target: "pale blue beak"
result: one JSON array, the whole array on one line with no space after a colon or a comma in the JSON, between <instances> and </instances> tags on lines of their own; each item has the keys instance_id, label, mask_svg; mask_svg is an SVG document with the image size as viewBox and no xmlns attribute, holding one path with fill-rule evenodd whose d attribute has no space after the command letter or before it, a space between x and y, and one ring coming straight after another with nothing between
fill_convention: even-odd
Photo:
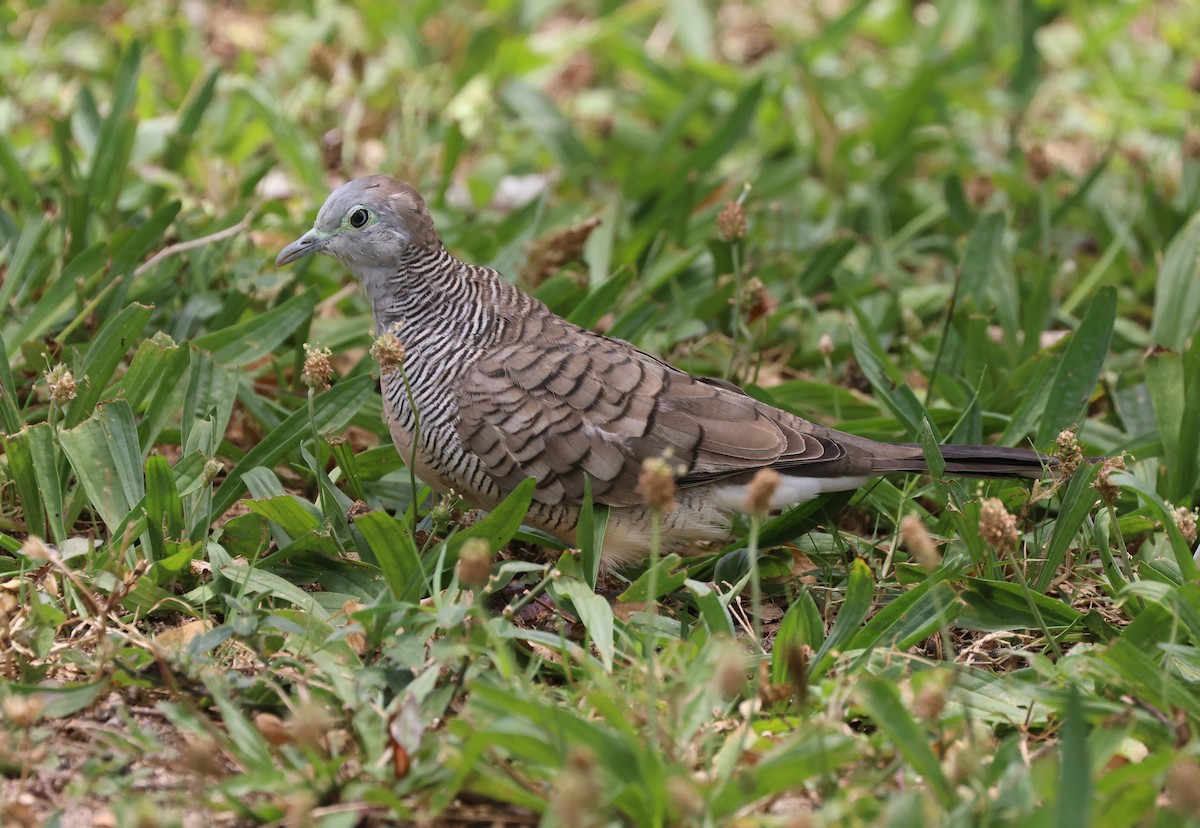
<instances>
[{"instance_id":1,"label":"pale blue beak","mask_svg":"<svg viewBox=\"0 0 1200 828\"><path fill-rule=\"evenodd\" d=\"M330 236L319 232L314 227L302 236L285 247L279 254L275 262L275 267L278 268L291 263L305 256L320 252L325 246Z\"/></svg>"}]
</instances>

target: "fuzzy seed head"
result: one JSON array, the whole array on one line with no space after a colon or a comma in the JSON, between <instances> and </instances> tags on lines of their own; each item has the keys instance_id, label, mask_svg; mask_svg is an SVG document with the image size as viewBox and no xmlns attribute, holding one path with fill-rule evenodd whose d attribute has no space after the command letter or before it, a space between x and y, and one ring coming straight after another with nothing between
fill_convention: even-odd
<instances>
[{"instance_id":1,"label":"fuzzy seed head","mask_svg":"<svg viewBox=\"0 0 1200 828\"><path fill-rule=\"evenodd\" d=\"M1193 161L1200 160L1200 131L1193 127L1186 131L1183 142L1183 153L1185 158Z\"/></svg>"},{"instance_id":2,"label":"fuzzy seed head","mask_svg":"<svg viewBox=\"0 0 1200 828\"><path fill-rule=\"evenodd\" d=\"M902 540L911 557L927 572L931 572L937 569L941 562L941 557L936 544L921 519L914 514L908 514L901 520L900 531Z\"/></svg>"},{"instance_id":3,"label":"fuzzy seed head","mask_svg":"<svg viewBox=\"0 0 1200 828\"><path fill-rule=\"evenodd\" d=\"M49 561L56 557L54 550L47 546L41 538L31 535L26 538L26 539L20 550L21 555L31 560L38 561Z\"/></svg>"},{"instance_id":4,"label":"fuzzy seed head","mask_svg":"<svg viewBox=\"0 0 1200 828\"><path fill-rule=\"evenodd\" d=\"M988 175L976 175L967 179L963 186L967 198L971 205L977 209L983 207L992 197L995 191L994 181Z\"/></svg>"},{"instance_id":5,"label":"fuzzy seed head","mask_svg":"<svg viewBox=\"0 0 1200 828\"><path fill-rule=\"evenodd\" d=\"M1071 476L1079 466L1083 458L1083 453L1077 438L1077 428L1073 426L1060 432L1056 441L1057 448L1055 454L1057 461L1057 467L1065 478Z\"/></svg>"},{"instance_id":6,"label":"fuzzy seed head","mask_svg":"<svg viewBox=\"0 0 1200 828\"><path fill-rule=\"evenodd\" d=\"M1102 499L1110 503L1115 502L1118 498L1120 493L1117 485L1111 481L1111 472L1126 469L1125 457L1111 457L1104 460L1092 486Z\"/></svg>"},{"instance_id":7,"label":"fuzzy seed head","mask_svg":"<svg viewBox=\"0 0 1200 828\"><path fill-rule=\"evenodd\" d=\"M224 464L219 460L215 458L210 458L205 463L203 470L203 479L205 483L211 483L224 469Z\"/></svg>"},{"instance_id":8,"label":"fuzzy seed head","mask_svg":"<svg viewBox=\"0 0 1200 828\"><path fill-rule=\"evenodd\" d=\"M221 748L211 737L196 737L186 739L185 743L179 754L180 763L185 769L198 776L211 777L217 777L223 775L224 769L220 758L222 753Z\"/></svg>"},{"instance_id":9,"label":"fuzzy seed head","mask_svg":"<svg viewBox=\"0 0 1200 828\"><path fill-rule=\"evenodd\" d=\"M1165 791L1169 799L1169 809L1180 816L1193 817L1200 812L1200 764L1194 759L1183 759L1169 769L1166 776Z\"/></svg>"},{"instance_id":10,"label":"fuzzy seed head","mask_svg":"<svg viewBox=\"0 0 1200 828\"><path fill-rule=\"evenodd\" d=\"M828 360L832 357L835 351L835 344L831 336L827 333L823 333L819 338L818 343L818 351L823 359Z\"/></svg>"},{"instance_id":11,"label":"fuzzy seed head","mask_svg":"<svg viewBox=\"0 0 1200 828\"><path fill-rule=\"evenodd\" d=\"M31 727L40 717L43 705L40 696L14 694L15 693L4 698L2 705L4 719L19 729L25 730Z\"/></svg>"},{"instance_id":12,"label":"fuzzy seed head","mask_svg":"<svg viewBox=\"0 0 1200 828\"><path fill-rule=\"evenodd\" d=\"M729 701L737 697L744 691L747 680L747 661L745 653L733 642L727 642L722 648L713 676L713 685L723 700Z\"/></svg>"},{"instance_id":13,"label":"fuzzy seed head","mask_svg":"<svg viewBox=\"0 0 1200 828\"><path fill-rule=\"evenodd\" d=\"M472 588L485 586L489 580L492 555L489 543L481 538L471 538L466 541L460 550L458 562L456 568L460 582L463 586Z\"/></svg>"},{"instance_id":14,"label":"fuzzy seed head","mask_svg":"<svg viewBox=\"0 0 1200 828\"><path fill-rule=\"evenodd\" d=\"M901 310L901 319L902 327L906 336L912 340L918 340L925 334L926 328L924 323L918 314L910 306L904 306Z\"/></svg>"},{"instance_id":15,"label":"fuzzy seed head","mask_svg":"<svg viewBox=\"0 0 1200 828\"><path fill-rule=\"evenodd\" d=\"M927 722L933 722L939 719L944 709L946 700L945 690L935 682L921 690L914 701L914 712L917 717Z\"/></svg>"},{"instance_id":16,"label":"fuzzy seed head","mask_svg":"<svg viewBox=\"0 0 1200 828\"><path fill-rule=\"evenodd\" d=\"M1174 507L1168 501L1167 506L1172 519L1181 534L1188 543L1194 543L1197 538L1197 512L1183 507Z\"/></svg>"},{"instance_id":17,"label":"fuzzy seed head","mask_svg":"<svg viewBox=\"0 0 1200 828\"><path fill-rule=\"evenodd\" d=\"M746 235L747 223L744 209L738 201L730 201L723 206L717 216L716 223L719 236L723 241L732 242L743 239Z\"/></svg>"},{"instance_id":18,"label":"fuzzy seed head","mask_svg":"<svg viewBox=\"0 0 1200 828\"><path fill-rule=\"evenodd\" d=\"M750 482L743 508L748 515L764 516L770 511L772 501L781 481L781 476L774 469L764 468L758 470Z\"/></svg>"},{"instance_id":19,"label":"fuzzy seed head","mask_svg":"<svg viewBox=\"0 0 1200 828\"><path fill-rule=\"evenodd\" d=\"M17 598L11 591L5 590L0 590L0 624L4 624L8 622L16 612L20 605Z\"/></svg>"},{"instance_id":20,"label":"fuzzy seed head","mask_svg":"<svg viewBox=\"0 0 1200 828\"><path fill-rule=\"evenodd\" d=\"M585 748L575 747L568 756L565 767L556 780L549 804L556 823L562 825L582 826L597 824L598 805L604 795L594 755Z\"/></svg>"},{"instance_id":21,"label":"fuzzy seed head","mask_svg":"<svg viewBox=\"0 0 1200 828\"><path fill-rule=\"evenodd\" d=\"M74 376L64 363L58 363L50 370L45 373L45 378L48 387L51 400L57 405L61 406L76 397L76 384Z\"/></svg>"},{"instance_id":22,"label":"fuzzy seed head","mask_svg":"<svg viewBox=\"0 0 1200 828\"><path fill-rule=\"evenodd\" d=\"M671 812L687 825L704 811L705 802L694 782L682 776L672 776L667 781L667 798Z\"/></svg>"},{"instance_id":23,"label":"fuzzy seed head","mask_svg":"<svg viewBox=\"0 0 1200 828\"><path fill-rule=\"evenodd\" d=\"M313 390L323 390L329 387L333 372L332 366L330 362L331 351L326 348L322 349L305 343L303 347L305 355L304 363L301 374L302 380L307 387Z\"/></svg>"},{"instance_id":24,"label":"fuzzy seed head","mask_svg":"<svg viewBox=\"0 0 1200 828\"><path fill-rule=\"evenodd\" d=\"M406 352L404 346L397 333L399 327L398 323L392 325L389 329L375 338L370 349L371 356L378 363L383 374L389 374L399 369L405 360Z\"/></svg>"},{"instance_id":25,"label":"fuzzy seed head","mask_svg":"<svg viewBox=\"0 0 1200 828\"><path fill-rule=\"evenodd\" d=\"M1035 183L1041 183L1047 180L1053 172L1054 168L1043 145L1035 144L1027 150L1025 157L1030 177Z\"/></svg>"},{"instance_id":26,"label":"fuzzy seed head","mask_svg":"<svg viewBox=\"0 0 1200 828\"><path fill-rule=\"evenodd\" d=\"M1019 536L1016 517L1008 512L1002 501L996 498L987 498L982 501L979 523L979 535L990 545L997 550L1014 549Z\"/></svg>"},{"instance_id":27,"label":"fuzzy seed head","mask_svg":"<svg viewBox=\"0 0 1200 828\"><path fill-rule=\"evenodd\" d=\"M677 505L675 501L675 471L666 457L650 457L643 461L638 484L638 490L650 508L664 514L674 511Z\"/></svg>"},{"instance_id":28,"label":"fuzzy seed head","mask_svg":"<svg viewBox=\"0 0 1200 828\"><path fill-rule=\"evenodd\" d=\"M288 723L288 730L291 737L297 744L309 748L317 748L321 746L321 741L329 732L333 724L333 719L324 707L316 702L307 699L298 704L293 711Z\"/></svg>"},{"instance_id":29,"label":"fuzzy seed head","mask_svg":"<svg viewBox=\"0 0 1200 828\"><path fill-rule=\"evenodd\" d=\"M279 746L287 743L289 739L287 729L282 720L276 715L266 712L260 712L254 716L254 724L261 734L273 745Z\"/></svg>"},{"instance_id":30,"label":"fuzzy seed head","mask_svg":"<svg viewBox=\"0 0 1200 828\"><path fill-rule=\"evenodd\" d=\"M362 655L367 651L367 643L365 635L361 632L346 632L345 638L346 642L357 654ZM357 601L353 600L348 600L343 603L342 611L351 625L360 628L358 623L351 617L356 613L364 609L364 605Z\"/></svg>"}]
</instances>

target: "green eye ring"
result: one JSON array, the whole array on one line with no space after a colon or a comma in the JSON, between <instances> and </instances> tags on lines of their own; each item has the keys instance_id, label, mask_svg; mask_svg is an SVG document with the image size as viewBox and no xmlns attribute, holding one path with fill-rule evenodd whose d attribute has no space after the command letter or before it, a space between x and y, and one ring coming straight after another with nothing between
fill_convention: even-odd
<instances>
[{"instance_id":1,"label":"green eye ring","mask_svg":"<svg viewBox=\"0 0 1200 828\"><path fill-rule=\"evenodd\" d=\"M370 212L365 206L357 206L348 212L346 218L346 222L351 228L360 229L366 226L370 221L372 217Z\"/></svg>"}]
</instances>

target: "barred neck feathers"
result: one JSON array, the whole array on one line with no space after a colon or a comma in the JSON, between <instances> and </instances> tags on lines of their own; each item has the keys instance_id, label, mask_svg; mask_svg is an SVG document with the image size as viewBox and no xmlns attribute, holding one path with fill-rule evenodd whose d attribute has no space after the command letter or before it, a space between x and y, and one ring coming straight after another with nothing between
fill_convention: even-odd
<instances>
[{"instance_id":1,"label":"barred neck feathers","mask_svg":"<svg viewBox=\"0 0 1200 828\"><path fill-rule=\"evenodd\" d=\"M467 344L494 340L501 336L508 320L526 315L536 302L509 283L496 271L462 262L453 256L440 243L435 246L409 247L385 279L366 278L360 279L368 289L378 330L382 331L397 322L411 333L418 325L439 337Z\"/></svg>"}]
</instances>

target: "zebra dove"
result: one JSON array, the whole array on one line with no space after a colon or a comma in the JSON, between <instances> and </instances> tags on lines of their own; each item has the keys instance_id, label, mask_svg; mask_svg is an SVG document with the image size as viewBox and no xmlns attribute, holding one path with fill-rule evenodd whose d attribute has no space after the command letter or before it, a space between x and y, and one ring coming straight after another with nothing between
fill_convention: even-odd
<instances>
[{"instance_id":1,"label":"zebra dove","mask_svg":"<svg viewBox=\"0 0 1200 828\"><path fill-rule=\"evenodd\" d=\"M676 480L677 509L662 515L661 536L664 551L683 551L727 538L731 513L744 510L750 480L758 469L772 468L781 476L769 508L783 508L826 492L850 490L883 473L928 471L920 445L882 443L824 427L757 401L732 384L686 373L628 343L572 325L490 269L461 262L445 250L422 198L410 185L379 175L348 182L330 194L311 229L280 252L276 267L319 252L342 262L360 281L370 299L378 331L396 331L403 344L408 390L400 371L385 372L382 384L386 420L397 449L423 481L442 492L452 490L482 508L494 508L524 478L538 480L527 521L572 544L588 478L594 501L610 508L603 558L609 566L635 561L648 553L653 516L637 486L643 460L667 455L687 469ZM947 474L977 477L1040 477L1051 459L1031 450L989 446L943 445Z\"/></svg>"}]
</instances>

